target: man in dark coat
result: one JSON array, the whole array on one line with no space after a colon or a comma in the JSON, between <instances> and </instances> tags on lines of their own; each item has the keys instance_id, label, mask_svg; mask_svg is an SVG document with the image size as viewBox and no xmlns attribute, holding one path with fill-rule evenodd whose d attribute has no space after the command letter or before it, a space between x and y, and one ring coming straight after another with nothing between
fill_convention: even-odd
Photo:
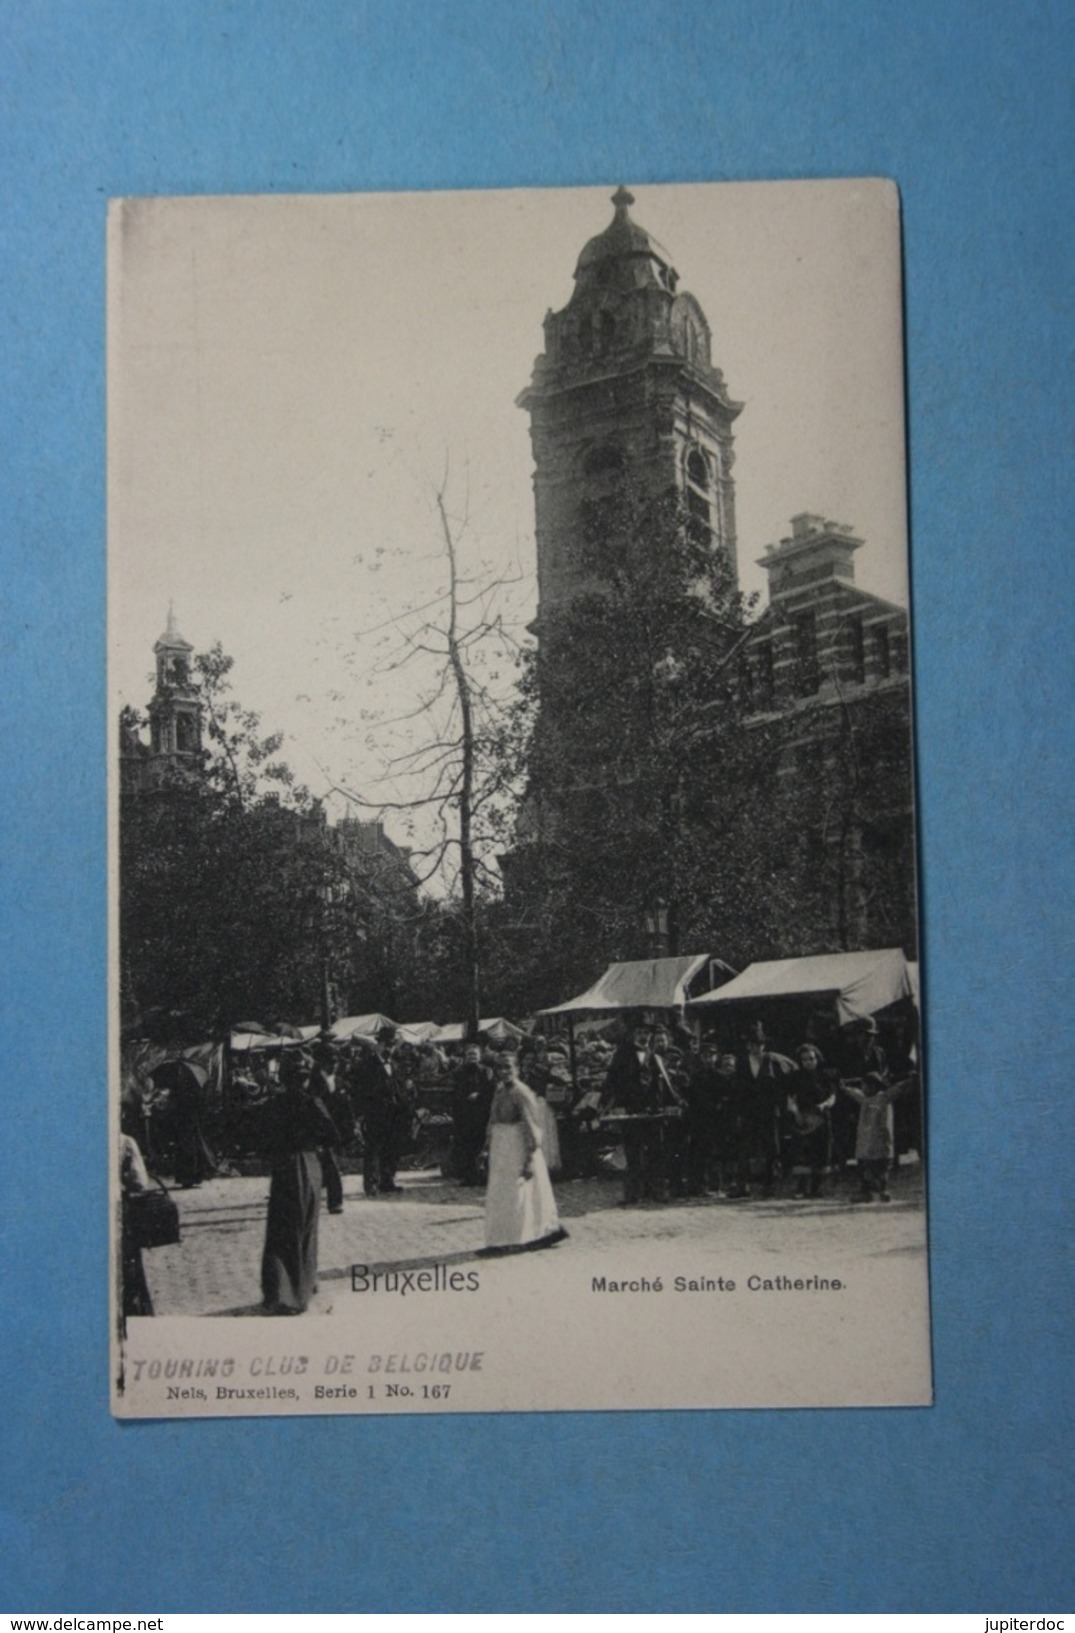
<instances>
[{"instance_id":1,"label":"man in dark coat","mask_svg":"<svg viewBox=\"0 0 1075 1633\"><path fill-rule=\"evenodd\" d=\"M784 1100L783 1080L794 1064L770 1049L763 1022L757 1021L750 1028L743 1051L737 1058L735 1086L735 1107L738 1126L738 1161L737 1183L732 1194L741 1197L749 1196L752 1179L760 1181L762 1196L770 1196L781 1169L781 1148Z\"/></svg>"},{"instance_id":2,"label":"man in dark coat","mask_svg":"<svg viewBox=\"0 0 1075 1633\"><path fill-rule=\"evenodd\" d=\"M720 1070L718 1047L714 1041L705 1040L696 1056L693 1052L688 1056L683 1091L687 1109L686 1180L687 1195L696 1196L716 1193L719 1189L719 1146L722 1123L731 1086Z\"/></svg>"},{"instance_id":3,"label":"man in dark coat","mask_svg":"<svg viewBox=\"0 0 1075 1633\"><path fill-rule=\"evenodd\" d=\"M681 1104L681 1098L673 1086L661 1059L651 1051L651 1028L641 1023L618 1047L610 1063L602 1095L602 1107L617 1107L630 1119L623 1123L623 1143L626 1162L624 1204L630 1205L644 1199L668 1200L669 1182L662 1127L658 1115L662 1109Z\"/></svg>"},{"instance_id":4,"label":"man in dark coat","mask_svg":"<svg viewBox=\"0 0 1075 1633\"><path fill-rule=\"evenodd\" d=\"M344 1141L351 1135L349 1108L347 1098L337 1084L335 1051L328 1041L320 1040L312 1050L314 1063L309 1082L310 1093L321 1103ZM325 1146L319 1152L329 1214L342 1214L344 1201L342 1178L336 1154L331 1147Z\"/></svg>"},{"instance_id":5,"label":"man in dark coat","mask_svg":"<svg viewBox=\"0 0 1075 1633\"><path fill-rule=\"evenodd\" d=\"M478 1163L485 1142L494 1090L493 1073L481 1062L481 1050L478 1044L470 1043L465 1048L463 1061L457 1066L452 1076L451 1095L453 1128L452 1141L452 1154L455 1177L459 1184L469 1187L480 1184Z\"/></svg>"},{"instance_id":6,"label":"man in dark coat","mask_svg":"<svg viewBox=\"0 0 1075 1633\"><path fill-rule=\"evenodd\" d=\"M398 1164L402 1110L399 1091L388 1051L393 1035L383 1030L372 1045L366 1048L353 1069L352 1086L362 1120L364 1144L363 1188L366 1195L371 1197L402 1190L395 1182L395 1172Z\"/></svg>"},{"instance_id":7,"label":"man in dark coat","mask_svg":"<svg viewBox=\"0 0 1075 1633\"><path fill-rule=\"evenodd\" d=\"M154 1082L169 1089L172 1112L175 1147L174 1175L177 1186L184 1189L197 1187L217 1170L215 1158L206 1141L203 1130L205 1073L201 1068L181 1059L166 1062L153 1073Z\"/></svg>"},{"instance_id":8,"label":"man in dark coat","mask_svg":"<svg viewBox=\"0 0 1075 1633\"><path fill-rule=\"evenodd\" d=\"M681 1196L688 1195L689 1125L687 1115L680 1119L671 1119L657 1125L668 1188L671 1194ZM697 1050L692 1039L690 1052L673 1044L669 1028L658 1023L652 1030L651 1049L658 1075L663 1071L675 1093L686 1104L686 1084L698 1061Z\"/></svg>"}]
</instances>

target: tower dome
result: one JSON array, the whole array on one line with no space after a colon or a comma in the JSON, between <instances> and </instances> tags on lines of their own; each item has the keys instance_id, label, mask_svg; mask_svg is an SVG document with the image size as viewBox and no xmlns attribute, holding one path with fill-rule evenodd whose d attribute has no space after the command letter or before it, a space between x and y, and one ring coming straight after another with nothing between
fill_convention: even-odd
<instances>
[{"instance_id":1,"label":"tower dome","mask_svg":"<svg viewBox=\"0 0 1075 1633\"><path fill-rule=\"evenodd\" d=\"M612 283L628 288L656 287L675 293L678 277L667 251L642 227L632 220L629 210L636 200L626 188L620 187L612 197L615 213L612 221L606 229L589 240L579 255L575 272L576 294Z\"/></svg>"},{"instance_id":2,"label":"tower dome","mask_svg":"<svg viewBox=\"0 0 1075 1633\"><path fill-rule=\"evenodd\" d=\"M530 382L516 401L530 414L534 458L535 524L538 563L539 623L554 605L593 585L586 543L595 515L625 484L657 496L679 491L698 531L723 558L734 581L736 573L732 427L742 405L730 398L721 371L712 365L710 328L698 300L678 286L678 275L665 248L630 216L634 196L621 186L613 196L614 219L588 240L577 257L572 297L561 310L547 312L544 322L545 349L536 359Z\"/></svg>"}]
</instances>

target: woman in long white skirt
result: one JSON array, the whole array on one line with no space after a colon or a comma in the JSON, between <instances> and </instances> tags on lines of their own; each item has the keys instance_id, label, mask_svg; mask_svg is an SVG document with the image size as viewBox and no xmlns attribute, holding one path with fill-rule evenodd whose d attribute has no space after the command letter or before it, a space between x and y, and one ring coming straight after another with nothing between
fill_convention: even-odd
<instances>
[{"instance_id":1,"label":"woman in long white skirt","mask_svg":"<svg viewBox=\"0 0 1075 1633\"><path fill-rule=\"evenodd\" d=\"M495 1089L489 1125L489 1167L485 1211L486 1252L500 1253L554 1245L567 1235L560 1224L543 1149L543 1123L537 1098L518 1076L515 1059L505 1053L495 1065Z\"/></svg>"}]
</instances>

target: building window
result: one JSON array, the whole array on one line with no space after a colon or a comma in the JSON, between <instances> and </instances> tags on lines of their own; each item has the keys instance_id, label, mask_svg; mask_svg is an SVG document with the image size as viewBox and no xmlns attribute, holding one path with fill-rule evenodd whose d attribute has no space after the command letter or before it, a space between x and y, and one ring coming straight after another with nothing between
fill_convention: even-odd
<instances>
[{"instance_id":1,"label":"building window","mask_svg":"<svg viewBox=\"0 0 1075 1633\"><path fill-rule=\"evenodd\" d=\"M688 454L686 468L689 481L704 490L708 488L709 478L709 472L705 458L700 449L692 448Z\"/></svg>"},{"instance_id":2,"label":"building window","mask_svg":"<svg viewBox=\"0 0 1075 1633\"><path fill-rule=\"evenodd\" d=\"M800 696L812 695L818 691L820 682L817 647L816 620L814 613L802 613L793 620L793 632L795 645L796 683Z\"/></svg>"},{"instance_id":3,"label":"building window","mask_svg":"<svg viewBox=\"0 0 1075 1633\"><path fill-rule=\"evenodd\" d=\"M177 750L182 753L195 753L198 747L197 736L197 725L194 717L185 713L176 716L176 742Z\"/></svg>"},{"instance_id":4,"label":"building window","mask_svg":"<svg viewBox=\"0 0 1075 1633\"><path fill-rule=\"evenodd\" d=\"M882 678L888 678L891 673L891 660L890 637L888 626L882 624L875 627L874 637L877 673Z\"/></svg>"},{"instance_id":5,"label":"building window","mask_svg":"<svg viewBox=\"0 0 1075 1633\"><path fill-rule=\"evenodd\" d=\"M866 677L866 649L864 619L860 616L853 616L849 621L850 652L851 660L851 677L856 684L864 684Z\"/></svg>"},{"instance_id":6,"label":"building window","mask_svg":"<svg viewBox=\"0 0 1075 1633\"><path fill-rule=\"evenodd\" d=\"M767 640L758 644L757 653L758 701L761 708L771 708L775 706L775 668L772 642Z\"/></svg>"},{"instance_id":7,"label":"building window","mask_svg":"<svg viewBox=\"0 0 1075 1633\"><path fill-rule=\"evenodd\" d=\"M711 540L711 508L707 499L693 489L689 489L687 496L689 523L691 536L697 543L706 544Z\"/></svg>"},{"instance_id":8,"label":"building window","mask_svg":"<svg viewBox=\"0 0 1075 1633\"><path fill-rule=\"evenodd\" d=\"M698 543L705 545L712 540L712 514L709 464L701 449L694 447L688 451L685 465L686 487L686 496L691 537Z\"/></svg>"}]
</instances>

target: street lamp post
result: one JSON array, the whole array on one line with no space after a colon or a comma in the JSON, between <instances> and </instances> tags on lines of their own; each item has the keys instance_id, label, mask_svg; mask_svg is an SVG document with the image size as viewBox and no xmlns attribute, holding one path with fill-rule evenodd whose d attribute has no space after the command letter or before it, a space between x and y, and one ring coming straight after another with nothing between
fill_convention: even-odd
<instances>
[{"instance_id":1,"label":"street lamp post","mask_svg":"<svg viewBox=\"0 0 1075 1633\"><path fill-rule=\"evenodd\" d=\"M669 943L669 915L667 907L662 903L657 903L644 914L644 925L648 940L649 954L651 958L659 958L667 956Z\"/></svg>"},{"instance_id":2,"label":"street lamp post","mask_svg":"<svg viewBox=\"0 0 1075 1633\"><path fill-rule=\"evenodd\" d=\"M329 913L334 900L334 890L331 883L325 879L318 887L319 917L320 1024L322 1032L327 1032L335 1020L330 965L328 929Z\"/></svg>"}]
</instances>

